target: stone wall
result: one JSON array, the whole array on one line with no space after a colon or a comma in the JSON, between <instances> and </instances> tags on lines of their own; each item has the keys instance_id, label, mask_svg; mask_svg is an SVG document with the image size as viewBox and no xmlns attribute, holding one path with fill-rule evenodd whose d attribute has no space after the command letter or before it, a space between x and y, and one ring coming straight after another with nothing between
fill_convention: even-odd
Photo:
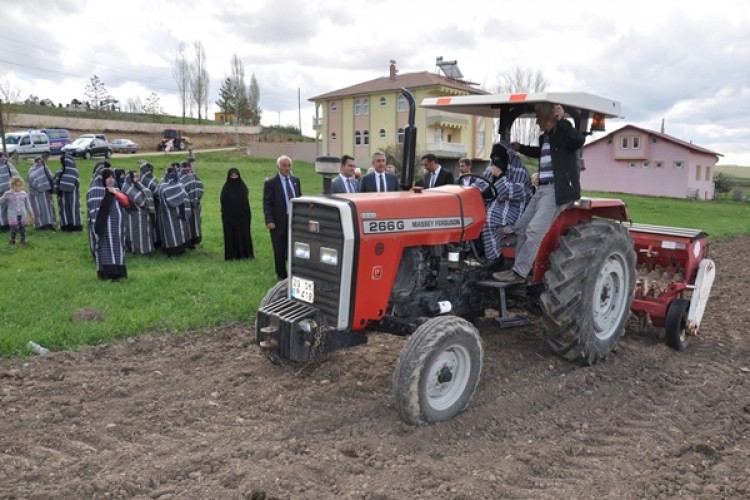
<instances>
[{"instance_id":1,"label":"stone wall","mask_svg":"<svg viewBox=\"0 0 750 500\"><path fill-rule=\"evenodd\" d=\"M294 161L302 161L314 163L317 155L317 144L313 142L288 142L284 143L280 142L252 142L247 145L246 150L247 155L256 158L270 158L275 159L282 155L287 155Z\"/></svg>"}]
</instances>

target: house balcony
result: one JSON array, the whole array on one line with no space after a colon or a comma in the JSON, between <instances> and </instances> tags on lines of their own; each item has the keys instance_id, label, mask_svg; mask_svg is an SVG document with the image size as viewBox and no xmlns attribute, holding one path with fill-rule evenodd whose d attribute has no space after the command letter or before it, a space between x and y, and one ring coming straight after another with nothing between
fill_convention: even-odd
<instances>
[{"instance_id":1,"label":"house balcony","mask_svg":"<svg viewBox=\"0 0 750 500\"><path fill-rule=\"evenodd\" d=\"M431 153L441 158L461 158L467 155L467 147L465 144L440 141L441 142L426 143L425 145L426 153Z\"/></svg>"},{"instance_id":2,"label":"house balcony","mask_svg":"<svg viewBox=\"0 0 750 500\"><path fill-rule=\"evenodd\" d=\"M318 131L322 130L323 128L323 119L319 117L313 117L312 120L312 126L313 130Z\"/></svg>"},{"instance_id":3,"label":"house balcony","mask_svg":"<svg viewBox=\"0 0 750 500\"><path fill-rule=\"evenodd\" d=\"M425 124L427 127L440 128L466 128L469 123L469 119L464 115L441 111L431 110L427 110L425 117Z\"/></svg>"}]
</instances>

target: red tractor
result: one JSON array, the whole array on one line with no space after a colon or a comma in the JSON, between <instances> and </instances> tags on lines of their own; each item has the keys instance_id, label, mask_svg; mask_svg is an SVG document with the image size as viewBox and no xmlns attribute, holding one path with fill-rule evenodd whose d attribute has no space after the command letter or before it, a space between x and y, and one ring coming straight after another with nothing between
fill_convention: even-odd
<instances>
[{"instance_id":1,"label":"red tractor","mask_svg":"<svg viewBox=\"0 0 750 500\"><path fill-rule=\"evenodd\" d=\"M713 278L713 263L707 259L706 234L698 231L632 225L624 202L611 199L581 199L559 216L547 234L538 253L529 285L508 285L492 280L493 268L477 253L477 240L487 217L482 192L478 188L453 185L422 191L306 196L293 199L290 219L290 278L273 286L261 302L256 319L256 341L271 359L290 367L324 359L326 353L366 343L368 330L411 336L402 351L393 376L393 393L397 410L405 421L413 425L449 419L466 408L480 379L484 346L473 322L491 308L499 313L494 323L502 327L527 323L526 318L509 315L506 301L509 297L540 305L545 342L553 352L570 361L591 365L607 356L623 334L632 311L646 323L665 327L674 348L684 348L688 334L696 334ZM533 116L534 103L560 102L578 130L603 130L604 117L619 117L621 108L617 101L580 93L463 96L427 99L421 105L446 111L499 118L499 138L509 144L511 126L517 118ZM413 96L402 90L411 105L410 123L406 131L401 184L409 187L413 178L415 137ZM644 284L637 274L642 268L650 273L673 272L665 282ZM504 250L510 268L514 248ZM693 301L682 298L692 290Z\"/></svg>"},{"instance_id":2,"label":"red tractor","mask_svg":"<svg viewBox=\"0 0 750 500\"><path fill-rule=\"evenodd\" d=\"M163 133L163 137L157 145L157 151L167 151L184 150L191 146L192 143L188 137L184 135L183 131L178 129L165 129Z\"/></svg>"}]
</instances>

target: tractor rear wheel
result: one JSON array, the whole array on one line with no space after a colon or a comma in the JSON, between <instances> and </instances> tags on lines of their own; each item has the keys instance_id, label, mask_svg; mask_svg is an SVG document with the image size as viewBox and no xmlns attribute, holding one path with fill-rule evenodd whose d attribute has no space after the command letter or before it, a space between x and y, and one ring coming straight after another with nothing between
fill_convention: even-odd
<instances>
[{"instance_id":1,"label":"tractor rear wheel","mask_svg":"<svg viewBox=\"0 0 750 500\"><path fill-rule=\"evenodd\" d=\"M404 420L411 425L417 425L450 419L466 408L479 382L482 367L483 345L477 329L467 320L454 316L438 316L427 321L418 327L401 352L393 377L393 392L396 409Z\"/></svg>"},{"instance_id":2,"label":"tractor rear wheel","mask_svg":"<svg viewBox=\"0 0 750 500\"><path fill-rule=\"evenodd\" d=\"M691 302L683 298L678 298L672 302L669 306L665 322L665 339L666 345L678 351L682 351L687 348L690 342L690 338L686 332L686 325L688 313Z\"/></svg>"},{"instance_id":3,"label":"tractor rear wheel","mask_svg":"<svg viewBox=\"0 0 750 500\"><path fill-rule=\"evenodd\" d=\"M615 221L604 219L596 219L573 226L560 240L560 248L550 256L550 269L545 273L544 282L545 289L540 298L543 315L544 341L553 352L569 361L590 365L602 359L613 349L625 330L634 296L636 257L632 240L626 227Z\"/></svg>"},{"instance_id":4,"label":"tractor rear wheel","mask_svg":"<svg viewBox=\"0 0 750 500\"><path fill-rule=\"evenodd\" d=\"M263 307L274 302L279 299L288 296L288 280L283 280L278 282L272 287L267 292L259 304L259 308ZM258 327L257 318L256 316L255 325L256 344L259 344L263 340L265 340Z\"/></svg>"}]
</instances>

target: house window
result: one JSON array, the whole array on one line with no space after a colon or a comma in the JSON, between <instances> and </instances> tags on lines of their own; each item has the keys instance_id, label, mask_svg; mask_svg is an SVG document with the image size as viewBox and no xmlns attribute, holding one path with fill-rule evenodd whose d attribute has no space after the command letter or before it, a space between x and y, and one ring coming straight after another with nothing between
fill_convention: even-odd
<instances>
[{"instance_id":1,"label":"house window","mask_svg":"<svg viewBox=\"0 0 750 500\"><path fill-rule=\"evenodd\" d=\"M643 164L643 168L649 168L649 166L650 166L648 161L644 161Z\"/></svg>"},{"instance_id":2,"label":"house window","mask_svg":"<svg viewBox=\"0 0 750 500\"><path fill-rule=\"evenodd\" d=\"M330 134L330 138L331 142L336 142L337 138L337 136L335 132L333 132Z\"/></svg>"},{"instance_id":3,"label":"house window","mask_svg":"<svg viewBox=\"0 0 750 500\"><path fill-rule=\"evenodd\" d=\"M675 161L674 164L674 168L677 169L682 169L683 167L683 162L681 161Z\"/></svg>"},{"instance_id":4,"label":"house window","mask_svg":"<svg viewBox=\"0 0 750 500\"><path fill-rule=\"evenodd\" d=\"M708 181L711 179L711 168L710 166L706 166L705 173L705 180Z\"/></svg>"},{"instance_id":5,"label":"house window","mask_svg":"<svg viewBox=\"0 0 750 500\"><path fill-rule=\"evenodd\" d=\"M398 130L397 141L399 144L403 144L405 139L405 133L404 128L399 128Z\"/></svg>"},{"instance_id":6,"label":"house window","mask_svg":"<svg viewBox=\"0 0 750 500\"><path fill-rule=\"evenodd\" d=\"M478 130L476 140L478 148L484 148L485 144L485 135L483 132L479 131Z\"/></svg>"},{"instance_id":7,"label":"house window","mask_svg":"<svg viewBox=\"0 0 750 500\"><path fill-rule=\"evenodd\" d=\"M696 168L696 174L695 179L696 181L700 181L701 179L701 173L702 167L701 165L697 165Z\"/></svg>"},{"instance_id":8,"label":"house window","mask_svg":"<svg viewBox=\"0 0 750 500\"><path fill-rule=\"evenodd\" d=\"M381 97L379 100L379 103L380 107L385 107L386 105L386 99L385 97Z\"/></svg>"},{"instance_id":9,"label":"house window","mask_svg":"<svg viewBox=\"0 0 750 500\"><path fill-rule=\"evenodd\" d=\"M663 162L662 161L659 161L655 162L655 167L658 168L663 168L664 166Z\"/></svg>"},{"instance_id":10,"label":"house window","mask_svg":"<svg viewBox=\"0 0 750 500\"><path fill-rule=\"evenodd\" d=\"M363 115L368 115L369 113L369 99L363 99Z\"/></svg>"},{"instance_id":11,"label":"house window","mask_svg":"<svg viewBox=\"0 0 750 500\"><path fill-rule=\"evenodd\" d=\"M337 104L336 102L332 102L330 105L330 108L331 112L336 112L337 110Z\"/></svg>"},{"instance_id":12,"label":"house window","mask_svg":"<svg viewBox=\"0 0 750 500\"><path fill-rule=\"evenodd\" d=\"M639 149L639 145L640 141L639 142L639 137L633 137L632 140L632 149Z\"/></svg>"},{"instance_id":13,"label":"house window","mask_svg":"<svg viewBox=\"0 0 750 500\"><path fill-rule=\"evenodd\" d=\"M629 168L633 169L636 168L636 163L634 162L630 162L629 164Z\"/></svg>"},{"instance_id":14,"label":"house window","mask_svg":"<svg viewBox=\"0 0 750 500\"><path fill-rule=\"evenodd\" d=\"M386 131L384 129L380 129L379 135L380 139L385 139L386 137Z\"/></svg>"},{"instance_id":15,"label":"house window","mask_svg":"<svg viewBox=\"0 0 750 500\"><path fill-rule=\"evenodd\" d=\"M363 144L365 145L369 145L369 133L368 131L364 131L363 134Z\"/></svg>"},{"instance_id":16,"label":"house window","mask_svg":"<svg viewBox=\"0 0 750 500\"><path fill-rule=\"evenodd\" d=\"M400 96L397 101L397 111L400 112L404 112L406 107L406 101L404 97Z\"/></svg>"},{"instance_id":17,"label":"house window","mask_svg":"<svg viewBox=\"0 0 750 500\"><path fill-rule=\"evenodd\" d=\"M355 131L354 137L355 141L355 146L359 146L361 145L361 141L362 139L361 134L359 131Z\"/></svg>"},{"instance_id":18,"label":"house window","mask_svg":"<svg viewBox=\"0 0 750 500\"><path fill-rule=\"evenodd\" d=\"M447 142L450 143L452 142L452 134L447 134Z\"/></svg>"},{"instance_id":19,"label":"house window","mask_svg":"<svg viewBox=\"0 0 750 500\"><path fill-rule=\"evenodd\" d=\"M360 115L361 109L361 102L358 98L356 101L355 99L354 110L354 115Z\"/></svg>"},{"instance_id":20,"label":"house window","mask_svg":"<svg viewBox=\"0 0 750 500\"><path fill-rule=\"evenodd\" d=\"M621 149L628 149L629 145L629 137L622 137L621 140Z\"/></svg>"}]
</instances>

